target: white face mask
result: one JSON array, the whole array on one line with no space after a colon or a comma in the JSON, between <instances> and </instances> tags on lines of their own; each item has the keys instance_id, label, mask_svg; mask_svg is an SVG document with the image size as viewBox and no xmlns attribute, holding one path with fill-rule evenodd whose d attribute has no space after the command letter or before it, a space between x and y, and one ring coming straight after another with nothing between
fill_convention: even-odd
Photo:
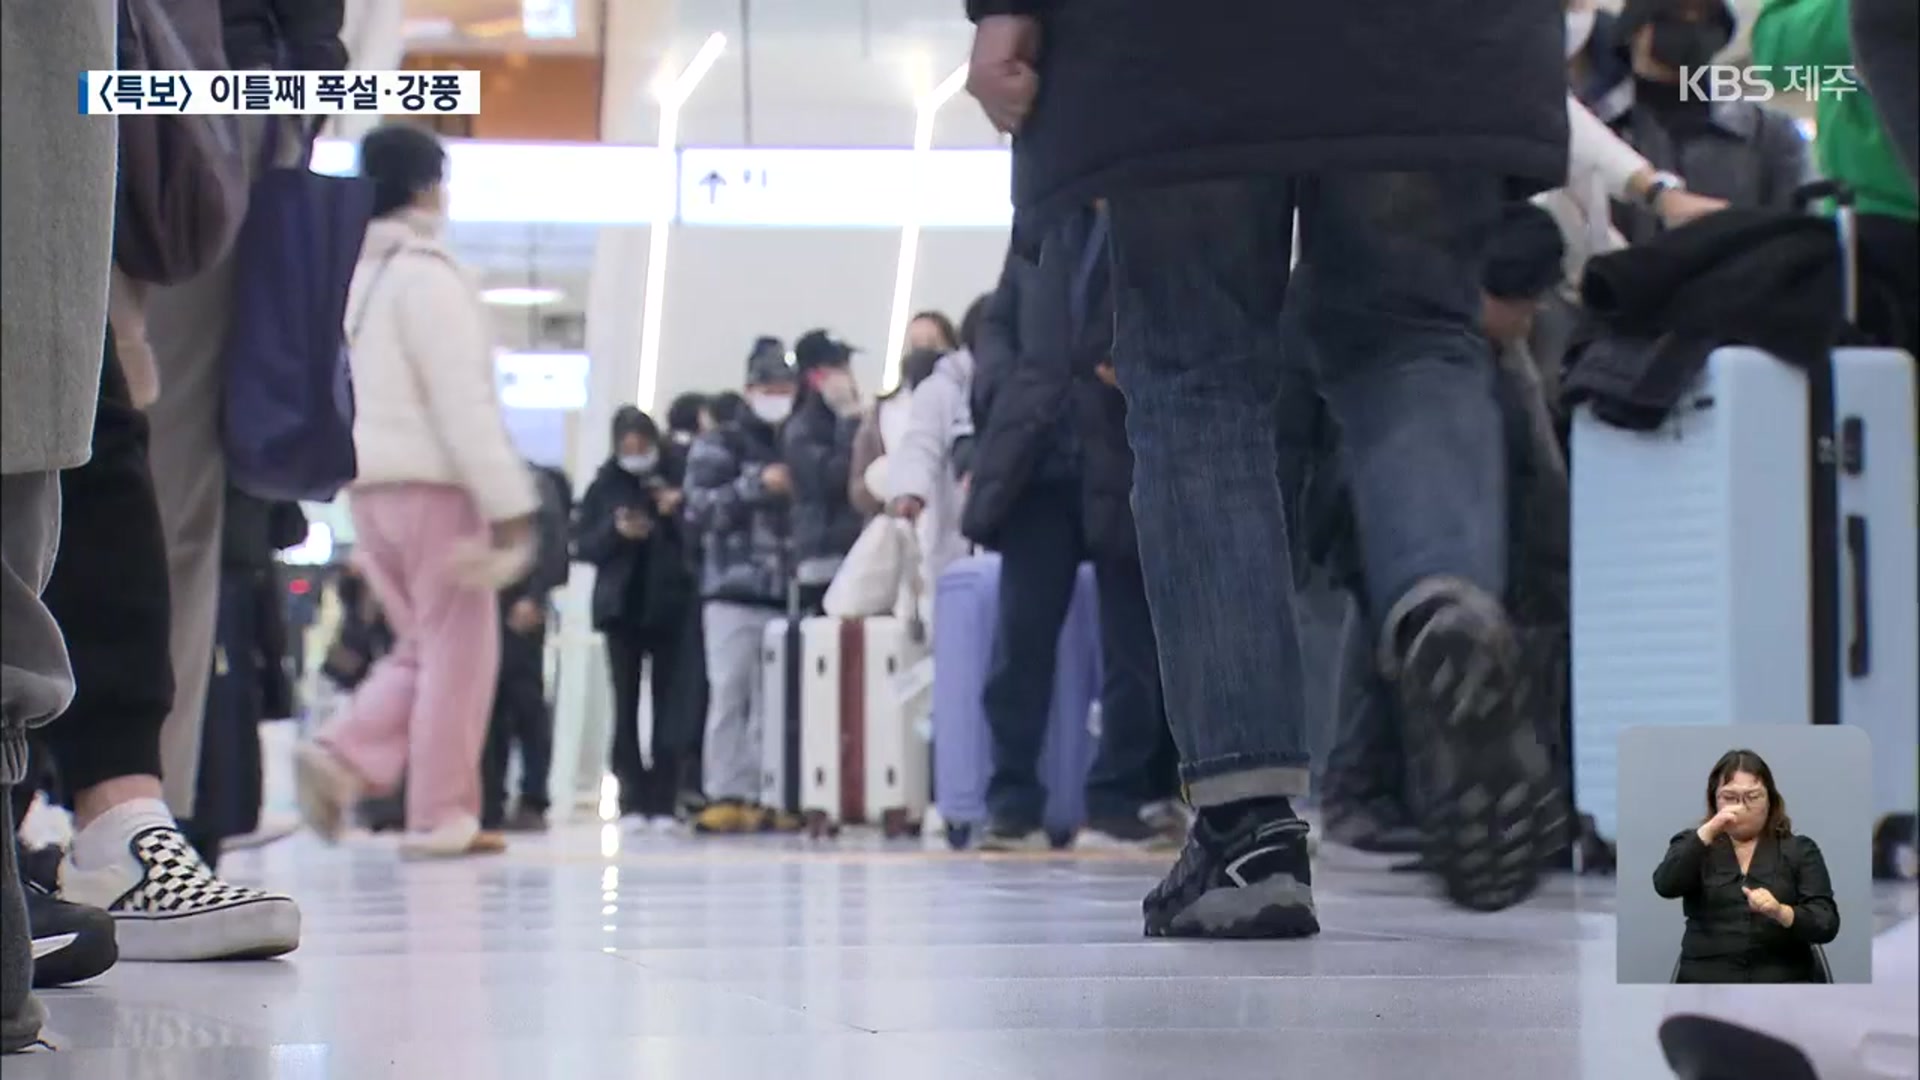
<instances>
[{"instance_id":1,"label":"white face mask","mask_svg":"<svg viewBox=\"0 0 1920 1080\"><path fill-rule=\"evenodd\" d=\"M747 402L752 412L761 420L770 424L778 424L787 419L791 412L793 403L792 396L755 392L747 394Z\"/></svg>"},{"instance_id":2,"label":"white face mask","mask_svg":"<svg viewBox=\"0 0 1920 1080\"><path fill-rule=\"evenodd\" d=\"M643 474L651 471L657 466L659 455L657 450L642 454L626 455L619 456L618 463L622 469L633 474Z\"/></svg>"},{"instance_id":3,"label":"white face mask","mask_svg":"<svg viewBox=\"0 0 1920 1080\"><path fill-rule=\"evenodd\" d=\"M1583 50L1591 37L1596 19L1596 12L1591 9L1565 12L1566 39L1565 44L1566 58L1571 59Z\"/></svg>"}]
</instances>

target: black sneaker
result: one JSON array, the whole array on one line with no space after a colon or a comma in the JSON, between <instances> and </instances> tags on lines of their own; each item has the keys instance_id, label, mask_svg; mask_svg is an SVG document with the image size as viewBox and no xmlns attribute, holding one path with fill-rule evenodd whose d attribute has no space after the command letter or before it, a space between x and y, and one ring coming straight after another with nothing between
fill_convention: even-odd
<instances>
[{"instance_id":1,"label":"black sneaker","mask_svg":"<svg viewBox=\"0 0 1920 1080\"><path fill-rule=\"evenodd\" d=\"M1428 846L1424 862L1439 874L1450 900L1476 911L1499 911L1524 901L1536 889L1541 866L1558 839L1556 823L1564 815L1554 794L1551 759L1534 726L1525 715L1526 673L1518 662L1511 627L1500 604L1468 584L1436 581L1418 586L1387 621L1398 658L1398 685L1425 777Z\"/></svg>"},{"instance_id":2,"label":"black sneaker","mask_svg":"<svg viewBox=\"0 0 1920 1080\"><path fill-rule=\"evenodd\" d=\"M992 822L984 829L975 847L983 852L1023 852L1046 851L1051 849L1050 839L1042 829L1025 827L1003 822Z\"/></svg>"},{"instance_id":3,"label":"black sneaker","mask_svg":"<svg viewBox=\"0 0 1920 1080\"><path fill-rule=\"evenodd\" d=\"M46 989L67 986L94 978L109 970L119 958L113 917L104 910L60 900L35 882L25 884L26 909L32 936L33 989Z\"/></svg>"},{"instance_id":4,"label":"black sneaker","mask_svg":"<svg viewBox=\"0 0 1920 1080\"><path fill-rule=\"evenodd\" d=\"M1216 829L1203 814L1194 824L1176 865L1143 902L1146 936L1238 939L1306 937L1320 932L1312 897L1307 823L1297 817L1250 814L1229 830Z\"/></svg>"}]
</instances>

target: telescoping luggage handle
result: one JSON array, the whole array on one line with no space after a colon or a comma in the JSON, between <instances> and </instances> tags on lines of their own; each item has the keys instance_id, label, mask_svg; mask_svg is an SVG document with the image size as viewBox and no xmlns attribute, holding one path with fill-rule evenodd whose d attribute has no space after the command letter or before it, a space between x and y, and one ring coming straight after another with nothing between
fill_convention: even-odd
<instances>
[{"instance_id":1,"label":"telescoping luggage handle","mask_svg":"<svg viewBox=\"0 0 1920 1080\"><path fill-rule=\"evenodd\" d=\"M1843 316L1850 323L1858 320L1859 260L1854 193L1848 185L1836 180L1820 180L1803 185L1794 192L1795 205L1804 212L1820 200L1831 199L1834 205L1834 220L1839 247L1841 267Z\"/></svg>"},{"instance_id":2,"label":"telescoping luggage handle","mask_svg":"<svg viewBox=\"0 0 1920 1080\"><path fill-rule=\"evenodd\" d=\"M1851 515L1843 525L1839 502L1839 474L1847 466L1837 414L1834 366L1830 355L1825 363L1814 363L1808 372L1810 429L1813 437L1810 502L1811 558L1810 589L1810 651L1813 678L1811 716L1815 724L1841 723L1842 679L1863 677L1870 671L1868 557L1865 519ZM1795 204L1806 212L1819 200L1831 199L1840 266L1842 316L1849 325L1858 323L1859 257L1853 192L1847 185L1830 179L1804 185L1795 191ZM1849 626L1843 631L1841 596L1843 572L1851 581ZM1842 650L1847 658L1842 675Z\"/></svg>"}]
</instances>

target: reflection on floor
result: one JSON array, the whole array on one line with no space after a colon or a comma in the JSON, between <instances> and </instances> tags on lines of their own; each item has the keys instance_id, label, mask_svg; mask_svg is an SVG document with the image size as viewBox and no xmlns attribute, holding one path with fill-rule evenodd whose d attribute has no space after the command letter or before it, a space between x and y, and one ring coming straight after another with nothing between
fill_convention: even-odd
<instances>
[{"instance_id":1,"label":"reflection on floor","mask_svg":"<svg viewBox=\"0 0 1920 1080\"><path fill-rule=\"evenodd\" d=\"M305 906L306 944L285 962L184 966L125 965L88 987L46 995L59 1052L7 1059L6 1080L491 1079L995 1080L1338 1077L1348 1080L1665 1077L1653 1035L1661 989L1613 986L1612 883L1559 879L1527 907L1492 917L1456 912L1429 898L1419 882L1322 858L1317 884L1325 934L1306 944L1167 943L1142 940L1138 902L1160 868L1144 856L978 858L845 840L828 848L785 840L706 841L629 836L580 825L519 844L507 857L454 864L399 864L390 841L368 840L330 851L305 836L230 860L231 877L291 889Z\"/></svg>"}]
</instances>

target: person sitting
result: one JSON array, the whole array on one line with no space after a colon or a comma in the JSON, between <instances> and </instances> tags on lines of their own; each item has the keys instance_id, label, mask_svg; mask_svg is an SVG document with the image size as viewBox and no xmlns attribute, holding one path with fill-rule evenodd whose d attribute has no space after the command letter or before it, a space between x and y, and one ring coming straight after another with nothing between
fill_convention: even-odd
<instances>
[{"instance_id":1,"label":"person sitting","mask_svg":"<svg viewBox=\"0 0 1920 1080\"><path fill-rule=\"evenodd\" d=\"M1841 925L1826 863L1816 842L1794 833L1785 802L1765 761L1751 750L1737 749L1724 754L1708 773L1705 822L1676 834L1651 879L1658 896L1683 900L1687 920L1675 982L1683 983L1802 983L1823 981L1813 947L1834 941Z\"/></svg>"},{"instance_id":2,"label":"person sitting","mask_svg":"<svg viewBox=\"0 0 1920 1080\"><path fill-rule=\"evenodd\" d=\"M1738 20L1727 0L1628 0L1619 17L1609 23L1610 41L1601 45L1619 50L1630 60L1633 76L1630 87L1593 104L1595 111L1659 172L1639 188L1639 205L1616 203L1614 222L1629 243L1643 242L1668 225L1658 210L1664 194L1678 186L1743 208L1793 209L1797 190L1812 177L1806 143L1790 114L1751 100L1713 101L1691 91L1682 71L1706 66L1733 38Z\"/></svg>"}]
</instances>

